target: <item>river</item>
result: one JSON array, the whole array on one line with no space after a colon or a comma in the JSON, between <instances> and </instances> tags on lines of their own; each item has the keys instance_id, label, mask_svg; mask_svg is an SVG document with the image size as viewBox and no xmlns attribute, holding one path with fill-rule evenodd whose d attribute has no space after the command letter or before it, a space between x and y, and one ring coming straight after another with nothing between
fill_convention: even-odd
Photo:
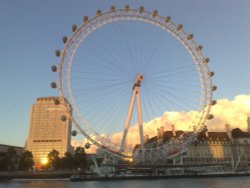
<instances>
[{"instance_id":1,"label":"river","mask_svg":"<svg viewBox=\"0 0 250 188\"><path fill-rule=\"evenodd\" d=\"M71 182L65 179L66 180L13 180L4 182L0 182L0 188L59 188L80 188L78 187L87 188L250 188L250 177L216 177L214 178L187 178L175 179L153 180L126 180L120 181L122 180L110 181L99 181L77 182Z\"/></svg>"}]
</instances>

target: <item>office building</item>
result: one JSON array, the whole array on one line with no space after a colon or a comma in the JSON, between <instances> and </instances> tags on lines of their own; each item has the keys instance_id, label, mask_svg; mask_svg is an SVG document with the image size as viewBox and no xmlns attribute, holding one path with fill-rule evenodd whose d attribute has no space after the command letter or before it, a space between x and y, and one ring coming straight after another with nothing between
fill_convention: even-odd
<instances>
[{"instance_id":1,"label":"office building","mask_svg":"<svg viewBox=\"0 0 250 188\"><path fill-rule=\"evenodd\" d=\"M63 98L55 97L43 97L37 99L35 104L33 104L30 114L30 118L29 131L27 142L26 149L32 152L36 166L43 163L46 163L48 153L54 149L58 151L60 155L60 157L64 157L65 152L71 152L72 149L70 144L71 140L71 122L69 117L69 113L72 113L71 107L69 103Z\"/></svg>"}]
</instances>

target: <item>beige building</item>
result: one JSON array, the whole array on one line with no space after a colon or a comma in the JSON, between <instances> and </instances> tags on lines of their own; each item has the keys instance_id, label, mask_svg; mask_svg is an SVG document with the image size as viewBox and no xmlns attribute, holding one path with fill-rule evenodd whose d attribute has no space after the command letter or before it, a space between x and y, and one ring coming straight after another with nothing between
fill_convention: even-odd
<instances>
[{"instance_id":1,"label":"beige building","mask_svg":"<svg viewBox=\"0 0 250 188\"><path fill-rule=\"evenodd\" d=\"M151 152L150 148L155 148L166 145L170 147L172 142L176 138L181 136L185 132L181 131L175 131L174 129L171 131L164 131L163 127L158 130L158 135L152 138L145 137L145 141L144 148L149 149L143 154L147 157L145 163L150 163L152 161L156 164L170 165L174 164L179 165L190 165L195 167L185 167L184 170L192 172L196 172L223 171L246 171L250 170L250 117L247 118L247 131L245 132L237 128L231 130L229 125L225 125L225 132L209 132L205 127L203 131L198 133L193 141L186 147L186 151L182 153L182 154L172 158L167 158L165 153L159 150L158 153L153 151ZM133 155L135 158L141 154L137 148L140 148L140 145L136 145ZM167 174L166 168L162 168L163 172ZM159 157L155 157L157 154Z\"/></svg>"},{"instance_id":2,"label":"beige building","mask_svg":"<svg viewBox=\"0 0 250 188\"><path fill-rule=\"evenodd\" d=\"M188 147L187 153L183 157L183 164L205 164L209 163L216 164L224 168L224 170L241 171L245 171L250 169L250 133L241 131L239 128L236 128L231 131L221 132L201 132L197 137L196 141Z\"/></svg>"},{"instance_id":3,"label":"beige building","mask_svg":"<svg viewBox=\"0 0 250 188\"><path fill-rule=\"evenodd\" d=\"M39 164L46 163L48 153L54 149L58 151L60 155L60 157L64 157L65 152L71 152L72 149L70 144L71 140L71 122L68 117L67 112L68 111L72 113L71 107L67 101L62 98L56 97L43 97L37 99L35 104L32 105L30 117L29 133L27 142L26 149L32 152L36 165Z\"/></svg>"}]
</instances>

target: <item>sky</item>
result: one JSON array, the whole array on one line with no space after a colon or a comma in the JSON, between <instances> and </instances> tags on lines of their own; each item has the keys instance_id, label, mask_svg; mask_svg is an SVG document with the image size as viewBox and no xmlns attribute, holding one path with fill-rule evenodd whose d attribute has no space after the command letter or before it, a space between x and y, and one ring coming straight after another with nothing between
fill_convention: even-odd
<instances>
[{"instance_id":1,"label":"sky","mask_svg":"<svg viewBox=\"0 0 250 188\"><path fill-rule=\"evenodd\" d=\"M157 9L160 15L167 16L171 15L173 22L183 24L186 31L194 34L196 42L203 45L203 53L210 59L209 66L216 74L212 81L218 86L218 90L214 94L214 98L228 104L234 104L236 101L249 100L250 90L249 83L250 77L249 73L250 67L250 22L248 21L250 17L250 1L246 0L212 0L208 1L192 0L187 1L181 0L132 0L128 1L122 0L76 0L72 1L66 0L41 1L37 0L26 0L22 1L14 0L0 0L0 7L0 104L0 144L6 144L20 146L24 146L25 140L27 139L31 105L35 102L36 98L46 96L58 96L58 91L50 89L50 83L58 78L50 70L51 65L58 64L59 59L55 57L55 50L64 48L61 40L62 36L71 34L71 25L76 24L81 24L83 16L87 15L91 17L95 15L97 9L108 10L111 5L121 8L128 3L132 8L137 8L142 5L149 11ZM241 106L237 106L236 113L247 113L248 109L238 110ZM232 108L232 105L226 105L226 108ZM244 108L248 107L243 105Z\"/></svg>"}]
</instances>

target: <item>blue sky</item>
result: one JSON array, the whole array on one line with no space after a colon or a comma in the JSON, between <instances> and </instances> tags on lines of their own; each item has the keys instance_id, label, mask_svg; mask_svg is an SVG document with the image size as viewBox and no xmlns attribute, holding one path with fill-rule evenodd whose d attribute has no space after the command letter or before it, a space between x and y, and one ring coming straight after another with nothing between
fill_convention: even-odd
<instances>
[{"instance_id":1,"label":"blue sky","mask_svg":"<svg viewBox=\"0 0 250 188\"><path fill-rule=\"evenodd\" d=\"M250 77L249 73L250 69L250 1L246 0L212 0L208 1L192 0L187 1L181 0L137 0L131 1L119 0L93 0L77 1L55 0L51 1L27 0L22 1L14 0L1 0L0 5L0 90L0 144L6 144L23 146L28 133L29 115L31 105L34 103L36 98L44 96L54 96L58 95L58 91L50 89L50 82L57 79L56 75L50 72L50 66L58 63L59 59L54 56L55 49L62 49L61 37L71 34L71 24L81 24L83 15L94 16L97 9L107 10L113 4L121 8L126 4L130 4L131 7L136 8L142 5L148 10L152 10L157 9L160 15L171 16L174 22L183 24L186 31L194 34L196 42L203 45L203 53L210 58L210 69L215 71L216 75L213 81L219 88L214 97L217 99L226 98L231 99L235 96L241 94L249 94L250 90L249 83Z\"/></svg>"}]
</instances>

